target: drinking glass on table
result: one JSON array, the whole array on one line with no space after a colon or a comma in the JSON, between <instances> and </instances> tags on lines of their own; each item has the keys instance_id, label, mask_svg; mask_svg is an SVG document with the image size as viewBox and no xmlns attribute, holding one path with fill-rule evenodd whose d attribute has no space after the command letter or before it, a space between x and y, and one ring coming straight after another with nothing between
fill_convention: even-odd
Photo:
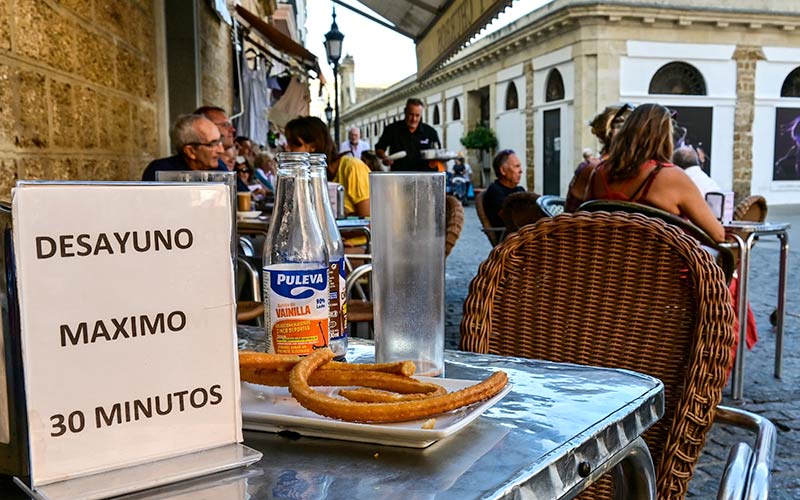
<instances>
[{"instance_id":1,"label":"drinking glass on table","mask_svg":"<svg viewBox=\"0 0 800 500\"><path fill-rule=\"evenodd\" d=\"M375 343L376 361L380 363L408 359L415 362L418 375L439 376L444 375L444 305L445 173L390 172L370 174L371 225L372 231L371 244L373 264Z\"/></svg>"}]
</instances>

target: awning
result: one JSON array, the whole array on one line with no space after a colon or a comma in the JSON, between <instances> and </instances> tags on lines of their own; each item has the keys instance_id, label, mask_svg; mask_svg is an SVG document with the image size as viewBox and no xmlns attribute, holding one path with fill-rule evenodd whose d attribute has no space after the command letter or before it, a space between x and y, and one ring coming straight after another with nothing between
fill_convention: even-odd
<instances>
[{"instance_id":1,"label":"awning","mask_svg":"<svg viewBox=\"0 0 800 500\"><path fill-rule=\"evenodd\" d=\"M422 78L455 53L473 36L483 28L500 12L512 4L511 0L357 0L362 4L393 23L393 29L414 39L416 44L417 62L417 77ZM354 9L340 0L334 0L337 4Z\"/></svg>"},{"instance_id":2,"label":"awning","mask_svg":"<svg viewBox=\"0 0 800 500\"><path fill-rule=\"evenodd\" d=\"M299 62L304 68L315 72L318 78L324 81L320 69L317 58L315 55L283 33L248 10L237 4L236 11L240 19L259 34L272 48L289 56Z\"/></svg>"}]
</instances>

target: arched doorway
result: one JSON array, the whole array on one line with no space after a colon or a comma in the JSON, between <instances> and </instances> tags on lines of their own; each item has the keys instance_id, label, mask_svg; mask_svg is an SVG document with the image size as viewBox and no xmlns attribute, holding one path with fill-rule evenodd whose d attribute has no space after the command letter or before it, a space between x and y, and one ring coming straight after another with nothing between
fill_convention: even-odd
<instances>
[{"instance_id":1,"label":"arched doorway","mask_svg":"<svg viewBox=\"0 0 800 500\"><path fill-rule=\"evenodd\" d=\"M543 155L543 194L560 195L561 157L561 110L557 108L543 111L543 138L544 142ZM547 76L545 91L545 102L548 103L563 100L565 96L563 79L558 69L552 69Z\"/></svg>"},{"instance_id":2,"label":"arched doorway","mask_svg":"<svg viewBox=\"0 0 800 500\"><path fill-rule=\"evenodd\" d=\"M669 105L670 110L674 111L678 126L675 138L675 147L691 146L696 149L700 158L700 166L707 174L711 174L711 159L713 116L713 108L709 106L697 106ZM648 93L657 95L684 96L707 96L707 87L705 79L700 71L694 66L686 62L674 61L661 66L650 80Z\"/></svg>"},{"instance_id":3,"label":"arched doorway","mask_svg":"<svg viewBox=\"0 0 800 500\"><path fill-rule=\"evenodd\" d=\"M773 181L800 181L800 107L776 107L775 138L773 176ZM781 98L800 98L800 65L788 74L781 87Z\"/></svg>"}]
</instances>

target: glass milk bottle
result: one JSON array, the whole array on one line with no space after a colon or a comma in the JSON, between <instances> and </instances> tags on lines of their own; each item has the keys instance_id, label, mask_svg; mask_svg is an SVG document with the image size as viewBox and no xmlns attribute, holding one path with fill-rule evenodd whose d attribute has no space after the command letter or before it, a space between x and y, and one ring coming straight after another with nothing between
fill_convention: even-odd
<instances>
[{"instance_id":1,"label":"glass milk bottle","mask_svg":"<svg viewBox=\"0 0 800 500\"><path fill-rule=\"evenodd\" d=\"M310 354L315 349L328 346L329 340L328 325L329 321L328 298L329 293L328 274L328 253L317 213L313 203L310 185L308 153L282 153L278 158L279 166L274 208L263 254L263 278L267 351L271 353L303 355Z\"/></svg>"},{"instance_id":2,"label":"glass milk bottle","mask_svg":"<svg viewBox=\"0 0 800 500\"><path fill-rule=\"evenodd\" d=\"M330 346L337 358L344 358L347 348L348 334L344 260L344 245L336 223L327 188L327 170L326 155L313 153L310 156L310 171L313 201L319 220L329 256L329 271L328 275L329 285L329 332Z\"/></svg>"}]
</instances>

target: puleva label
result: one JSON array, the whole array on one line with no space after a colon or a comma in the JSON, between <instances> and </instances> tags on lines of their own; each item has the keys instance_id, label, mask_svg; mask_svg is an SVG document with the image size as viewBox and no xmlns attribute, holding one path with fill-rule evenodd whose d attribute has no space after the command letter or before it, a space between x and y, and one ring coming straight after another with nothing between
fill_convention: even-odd
<instances>
[{"instance_id":1,"label":"puleva label","mask_svg":"<svg viewBox=\"0 0 800 500\"><path fill-rule=\"evenodd\" d=\"M329 338L328 325L329 320L328 297L328 269L311 267L307 264L277 264L264 267L264 296L267 302L266 313L268 321L266 327L268 352L273 353L303 355L310 354L314 349L327 347Z\"/></svg>"}]
</instances>

